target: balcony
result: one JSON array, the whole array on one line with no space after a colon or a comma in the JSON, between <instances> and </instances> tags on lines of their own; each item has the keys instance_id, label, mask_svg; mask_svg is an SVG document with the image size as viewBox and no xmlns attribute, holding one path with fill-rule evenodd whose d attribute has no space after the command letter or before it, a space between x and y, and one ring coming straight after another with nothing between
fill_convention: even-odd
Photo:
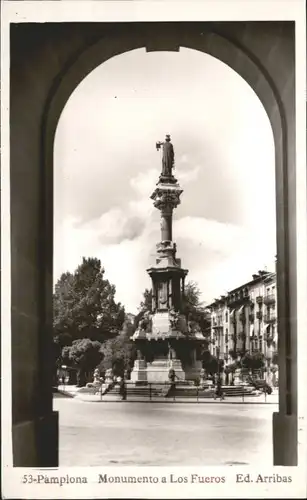
<instances>
[{"instance_id":1,"label":"balcony","mask_svg":"<svg viewBox=\"0 0 307 500\"><path fill-rule=\"evenodd\" d=\"M263 318L263 314L262 311L257 311L256 314L256 318L260 320Z\"/></svg>"},{"instance_id":2,"label":"balcony","mask_svg":"<svg viewBox=\"0 0 307 500\"><path fill-rule=\"evenodd\" d=\"M276 313L269 313L271 314L266 314L264 318L264 321L267 323L272 323L276 322L276 318L277 319Z\"/></svg>"},{"instance_id":3,"label":"balcony","mask_svg":"<svg viewBox=\"0 0 307 500\"><path fill-rule=\"evenodd\" d=\"M265 296L264 296L263 300L264 304L268 305L270 304L274 304L276 302L276 298L274 294L269 294Z\"/></svg>"},{"instance_id":4,"label":"balcony","mask_svg":"<svg viewBox=\"0 0 307 500\"><path fill-rule=\"evenodd\" d=\"M248 305L250 303L250 299L249 292L247 292L242 290L238 292L232 294L227 297L227 305L234 307L239 305L244 304Z\"/></svg>"}]
</instances>

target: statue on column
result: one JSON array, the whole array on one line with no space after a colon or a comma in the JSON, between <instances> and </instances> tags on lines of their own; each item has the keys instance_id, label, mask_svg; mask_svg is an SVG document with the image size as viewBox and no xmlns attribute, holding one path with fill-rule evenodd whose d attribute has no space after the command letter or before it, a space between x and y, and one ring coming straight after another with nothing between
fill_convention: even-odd
<instances>
[{"instance_id":1,"label":"statue on column","mask_svg":"<svg viewBox=\"0 0 307 500\"><path fill-rule=\"evenodd\" d=\"M166 137L165 142L157 142L156 145L157 150L159 150L162 145L163 149L162 164L162 176L168 177L172 176L172 170L174 167L174 151L172 143L170 142L171 140L170 135L166 135Z\"/></svg>"}]
</instances>

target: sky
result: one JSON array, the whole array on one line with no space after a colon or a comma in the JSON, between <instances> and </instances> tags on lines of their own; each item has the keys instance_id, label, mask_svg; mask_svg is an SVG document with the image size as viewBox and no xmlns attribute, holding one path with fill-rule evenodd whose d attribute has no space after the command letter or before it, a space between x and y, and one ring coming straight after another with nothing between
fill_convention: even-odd
<instances>
[{"instance_id":1,"label":"sky","mask_svg":"<svg viewBox=\"0 0 307 500\"><path fill-rule=\"evenodd\" d=\"M72 271L81 263L83 257L99 257L105 270L105 275L116 287L116 299L124 304L127 312L136 313L144 290L151 285L146 269L154 263L156 243L160 241L159 211L154 208L150 198L161 170L161 152L156 151L155 142L164 140L166 133L171 135L175 153L175 175L183 190L181 203L173 214L173 238L177 245L177 257L181 258L183 267L189 270L188 279L198 283L204 302L208 303L250 279L252 274L261 269L273 270L276 251L274 144L270 122L258 97L245 81L229 67L211 56L189 49L180 48L180 52L146 52L141 48L110 59L90 73L73 92L64 108L57 128L54 146L55 176L55 195L54 282L63 272Z\"/></svg>"}]
</instances>

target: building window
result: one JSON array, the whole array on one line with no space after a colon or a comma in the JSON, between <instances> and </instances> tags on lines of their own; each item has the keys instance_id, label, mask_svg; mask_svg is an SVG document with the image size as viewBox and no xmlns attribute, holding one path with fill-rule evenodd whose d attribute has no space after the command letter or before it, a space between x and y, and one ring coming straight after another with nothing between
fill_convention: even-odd
<instances>
[{"instance_id":1,"label":"building window","mask_svg":"<svg viewBox=\"0 0 307 500\"><path fill-rule=\"evenodd\" d=\"M228 311L226 311L225 316L225 321L228 322Z\"/></svg>"}]
</instances>

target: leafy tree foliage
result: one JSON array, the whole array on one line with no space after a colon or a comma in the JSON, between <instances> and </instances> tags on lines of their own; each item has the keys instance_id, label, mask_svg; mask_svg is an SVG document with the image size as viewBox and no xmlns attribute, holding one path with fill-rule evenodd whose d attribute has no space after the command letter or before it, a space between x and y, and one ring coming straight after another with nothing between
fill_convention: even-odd
<instances>
[{"instance_id":1,"label":"leafy tree foliage","mask_svg":"<svg viewBox=\"0 0 307 500\"><path fill-rule=\"evenodd\" d=\"M190 322L194 322L198 324L204 336L210 336L210 315L206 309L204 304L201 300L201 292L197 284L193 281L189 281L185 287L185 291L183 299L183 311L189 321Z\"/></svg>"},{"instance_id":2,"label":"leafy tree foliage","mask_svg":"<svg viewBox=\"0 0 307 500\"><path fill-rule=\"evenodd\" d=\"M203 367L209 374L213 375L219 372L222 372L224 368L224 360L220 359L213 355L207 350L203 352Z\"/></svg>"},{"instance_id":3,"label":"leafy tree foliage","mask_svg":"<svg viewBox=\"0 0 307 500\"><path fill-rule=\"evenodd\" d=\"M76 367L78 371L77 374L77 385L81 386L85 385L86 379L86 374L93 371L93 370L100 362L103 357L102 348L102 344L97 341L91 341L90 339L85 338L73 341L72 345L64 347L62 351L62 360L70 366Z\"/></svg>"},{"instance_id":4,"label":"leafy tree foliage","mask_svg":"<svg viewBox=\"0 0 307 500\"><path fill-rule=\"evenodd\" d=\"M263 368L265 364L264 357L263 353L259 352L260 353L250 353L246 352L242 359L240 363L242 368L245 368L253 371L258 370Z\"/></svg>"},{"instance_id":5,"label":"leafy tree foliage","mask_svg":"<svg viewBox=\"0 0 307 500\"><path fill-rule=\"evenodd\" d=\"M144 315L147 311L151 313L152 311L152 290L146 289L145 289L142 300L139 307L139 311L137 315L135 316L134 321L134 329L136 329L140 320L142 319Z\"/></svg>"},{"instance_id":6,"label":"leafy tree foliage","mask_svg":"<svg viewBox=\"0 0 307 500\"><path fill-rule=\"evenodd\" d=\"M112 339L107 340L103 345L101 351L103 355L103 359L99 366L100 371L104 371L110 368L112 368L115 375L123 376L125 370L131 371L133 367L134 361L136 358L136 348L134 342L130 340L130 336L124 331Z\"/></svg>"},{"instance_id":7,"label":"leafy tree foliage","mask_svg":"<svg viewBox=\"0 0 307 500\"><path fill-rule=\"evenodd\" d=\"M124 307L119 303L115 303L115 286L111 284L107 279L104 279L104 270L101 266L100 260L93 258L83 258L82 264L80 264L74 273L64 273L57 282L53 299L54 315L53 327L55 341L61 346L70 345L75 339L87 338L102 342L107 339L116 336L121 329L125 318L125 314Z\"/></svg>"}]
</instances>

